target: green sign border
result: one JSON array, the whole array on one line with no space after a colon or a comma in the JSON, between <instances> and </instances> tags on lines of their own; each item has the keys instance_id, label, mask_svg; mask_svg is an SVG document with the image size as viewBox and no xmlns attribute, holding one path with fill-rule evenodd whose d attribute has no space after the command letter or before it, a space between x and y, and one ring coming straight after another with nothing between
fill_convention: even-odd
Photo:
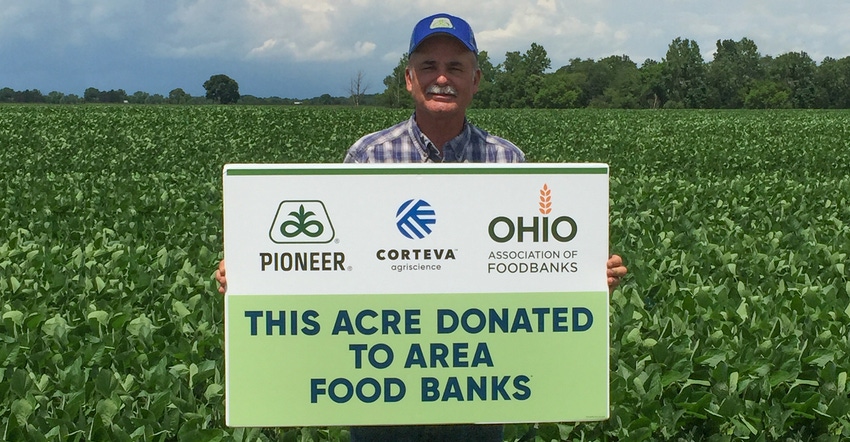
<instances>
[{"instance_id":1,"label":"green sign border","mask_svg":"<svg viewBox=\"0 0 850 442\"><path fill-rule=\"evenodd\" d=\"M426 175L469 174L494 175L494 174L515 175L556 174L591 175L608 174L609 169L603 166L579 167L485 167L452 166L448 167L398 167L394 166L386 167L354 167L348 168L332 167L322 168L288 166L279 168L251 168L233 167L226 169L226 176L276 176L299 175Z\"/></svg>"}]
</instances>

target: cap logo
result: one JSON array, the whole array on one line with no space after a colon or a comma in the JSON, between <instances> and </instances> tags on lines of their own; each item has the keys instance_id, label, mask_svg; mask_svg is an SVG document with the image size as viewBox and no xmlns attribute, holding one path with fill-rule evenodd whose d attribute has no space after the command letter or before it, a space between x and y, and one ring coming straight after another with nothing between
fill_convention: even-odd
<instances>
[{"instance_id":1,"label":"cap logo","mask_svg":"<svg viewBox=\"0 0 850 442\"><path fill-rule=\"evenodd\" d=\"M451 22L448 18L444 17L438 17L431 22L430 29L447 28L455 28Z\"/></svg>"}]
</instances>

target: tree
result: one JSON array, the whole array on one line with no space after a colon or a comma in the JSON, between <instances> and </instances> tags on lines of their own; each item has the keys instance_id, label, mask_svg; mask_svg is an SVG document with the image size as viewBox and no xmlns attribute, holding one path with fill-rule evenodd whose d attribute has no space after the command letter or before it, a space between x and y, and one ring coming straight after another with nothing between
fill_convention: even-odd
<instances>
[{"instance_id":1,"label":"tree","mask_svg":"<svg viewBox=\"0 0 850 442\"><path fill-rule=\"evenodd\" d=\"M651 59L646 59L639 69L641 88L640 94L646 107L653 109L661 108L667 100L666 96L666 92L663 81L663 64Z\"/></svg>"},{"instance_id":2,"label":"tree","mask_svg":"<svg viewBox=\"0 0 850 442\"><path fill-rule=\"evenodd\" d=\"M148 96L145 101L146 104L154 104L156 105L165 103L165 98L163 95L159 94L155 94Z\"/></svg>"},{"instance_id":3,"label":"tree","mask_svg":"<svg viewBox=\"0 0 850 442\"><path fill-rule=\"evenodd\" d=\"M407 108L412 107L413 101L406 89L405 73L408 62L408 56L405 52L401 57L398 63L391 74L384 78L383 82L385 89L382 95L382 100L384 104L394 108Z\"/></svg>"},{"instance_id":4,"label":"tree","mask_svg":"<svg viewBox=\"0 0 850 442\"><path fill-rule=\"evenodd\" d=\"M787 86L777 81L771 80L759 80L754 83L752 87L744 97L744 108L754 109L787 108L791 106L789 99L790 94Z\"/></svg>"},{"instance_id":5,"label":"tree","mask_svg":"<svg viewBox=\"0 0 850 442\"><path fill-rule=\"evenodd\" d=\"M804 52L789 52L769 61L768 72L769 79L780 82L787 87L790 92L789 100L793 108L810 108L814 106L816 96L815 79L816 63Z\"/></svg>"},{"instance_id":6,"label":"tree","mask_svg":"<svg viewBox=\"0 0 850 442\"><path fill-rule=\"evenodd\" d=\"M550 69L551 65L551 61L548 56L546 50L540 45L536 43L532 43L529 49L522 56L521 61L527 74L531 76L542 76L546 70Z\"/></svg>"},{"instance_id":7,"label":"tree","mask_svg":"<svg viewBox=\"0 0 850 442\"><path fill-rule=\"evenodd\" d=\"M709 92L709 103L712 107L725 108L742 108L744 98L754 81L764 78L760 63L761 56L755 43L747 38L743 38L738 42L731 40L717 40L714 59L708 66L706 75Z\"/></svg>"},{"instance_id":8,"label":"tree","mask_svg":"<svg viewBox=\"0 0 850 442\"><path fill-rule=\"evenodd\" d=\"M60 101L61 104L78 104L82 102L82 99L78 96L74 94L69 94L63 96Z\"/></svg>"},{"instance_id":9,"label":"tree","mask_svg":"<svg viewBox=\"0 0 850 442\"><path fill-rule=\"evenodd\" d=\"M529 107L533 106L534 98L543 87L545 75L544 72L551 68L551 61L545 49L540 45L536 43L532 43L529 49L525 52L521 58L522 69L525 73L526 77L524 96L522 101L525 107Z\"/></svg>"},{"instance_id":10,"label":"tree","mask_svg":"<svg viewBox=\"0 0 850 442\"><path fill-rule=\"evenodd\" d=\"M493 104L500 107L519 108L532 107L538 91L543 87L544 71L550 68L551 62L544 48L536 43L532 43L530 49L523 54L516 51L506 53L506 58L503 64L503 70L495 76L495 85L492 100Z\"/></svg>"},{"instance_id":11,"label":"tree","mask_svg":"<svg viewBox=\"0 0 850 442\"><path fill-rule=\"evenodd\" d=\"M57 91L52 91L47 95L46 100L46 102L53 104L57 104L61 103L65 95L64 93Z\"/></svg>"},{"instance_id":12,"label":"tree","mask_svg":"<svg viewBox=\"0 0 850 442\"><path fill-rule=\"evenodd\" d=\"M478 55L478 66L481 72L481 76L478 91L473 98L473 106L480 108L488 108L493 106L492 98L494 91L494 86L498 72L498 68L492 64L487 51L480 51Z\"/></svg>"},{"instance_id":13,"label":"tree","mask_svg":"<svg viewBox=\"0 0 850 442\"><path fill-rule=\"evenodd\" d=\"M694 41L677 37L669 46L663 65L663 78L667 94L670 100L689 108L702 108L705 104L706 93L705 80L705 65L698 44Z\"/></svg>"},{"instance_id":14,"label":"tree","mask_svg":"<svg viewBox=\"0 0 850 442\"><path fill-rule=\"evenodd\" d=\"M221 104L230 104L235 103L239 100L240 96L237 82L226 75L222 74L217 74L210 77L210 79L204 82L203 86L206 91L206 98L217 102Z\"/></svg>"},{"instance_id":15,"label":"tree","mask_svg":"<svg viewBox=\"0 0 850 442\"><path fill-rule=\"evenodd\" d=\"M620 108L640 108L639 100L640 90L640 74L636 64L627 56L618 56L614 55L600 60L591 68L591 78L598 79L597 83L602 93L592 97L588 104L593 107Z\"/></svg>"},{"instance_id":16,"label":"tree","mask_svg":"<svg viewBox=\"0 0 850 442\"><path fill-rule=\"evenodd\" d=\"M19 103L37 103L46 102L45 98L41 92L37 89L30 90L28 89L23 91L15 91L14 94L13 101Z\"/></svg>"},{"instance_id":17,"label":"tree","mask_svg":"<svg viewBox=\"0 0 850 442\"><path fill-rule=\"evenodd\" d=\"M575 108L580 107L580 101L582 93L582 86L586 81L586 76L582 73L577 73L564 69L559 69L558 71L545 77L542 86L538 91L534 99L534 106L544 108Z\"/></svg>"},{"instance_id":18,"label":"tree","mask_svg":"<svg viewBox=\"0 0 850 442\"><path fill-rule=\"evenodd\" d=\"M322 96L312 98L304 101L305 104L314 105L343 105L348 103L348 99L344 97L334 97L326 93L321 95Z\"/></svg>"},{"instance_id":19,"label":"tree","mask_svg":"<svg viewBox=\"0 0 850 442\"><path fill-rule=\"evenodd\" d=\"M169 91L168 103L173 104L186 104L192 97L181 88L177 88Z\"/></svg>"},{"instance_id":20,"label":"tree","mask_svg":"<svg viewBox=\"0 0 850 442\"><path fill-rule=\"evenodd\" d=\"M486 50L479 51L477 62L478 60L478 66L481 72L481 81L486 82L493 83L495 80L498 72L498 68L493 65Z\"/></svg>"},{"instance_id":21,"label":"tree","mask_svg":"<svg viewBox=\"0 0 850 442\"><path fill-rule=\"evenodd\" d=\"M572 58L568 65L564 66L556 71L556 74L561 73L569 74L573 78L573 82L579 89L580 93L578 97L577 107L586 107L594 97L603 93L604 87L600 87L599 82L594 73L595 61L591 59Z\"/></svg>"},{"instance_id":22,"label":"tree","mask_svg":"<svg viewBox=\"0 0 850 442\"><path fill-rule=\"evenodd\" d=\"M88 103L99 102L101 92L97 88L89 87L84 92L84 101Z\"/></svg>"},{"instance_id":23,"label":"tree","mask_svg":"<svg viewBox=\"0 0 850 442\"><path fill-rule=\"evenodd\" d=\"M526 107L526 90L524 90L524 83L525 77L520 54L517 50L505 53L505 61L501 64L502 68L496 76L493 89L492 102L495 107L507 108Z\"/></svg>"},{"instance_id":24,"label":"tree","mask_svg":"<svg viewBox=\"0 0 850 442\"><path fill-rule=\"evenodd\" d=\"M119 90L100 91L98 101L104 103L122 103L128 101L128 97L126 93L123 89L117 89Z\"/></svg>"},{"instance_id":25,"label":"tree","mask_svg":"<svg viewBox=\"0 0 850 442\"><path fill-rule=\"evenodd\" d=\"M581 89L577 105L581 107L635 108L640 106L641 88L640 84L641 76L636 64L626 55L621 56L613 55L597 61L590 59L583 60L579 58L571 59L569 64L555 72L559 75L567 74L574 77L573 84Z\"/></svg>"},{"instance_id":26,"label":"tree","mask_svg":"<svg viewBox=\"0 0 850 442\"><path fill-rule=\"evenodd\" d=\"M146 92L142 91L136 91L133 95L129 97L129 101L134 104L145 104L150 96L150 94Z\"/></svg>"},{"instance_id":27,"label":"tree","mask_svg":"<svg viewBox=\"0 0 850 442\"><path fill-rule=\"evenodd\" d=\"M817 105L822 108L843 109L850 108L850 57L845 57L838 60L830 57L826 57L817 69L815 80L818 93Z\"/></svg>"},{"instance_id":28,"label":"tree","mask_svg":"<svg viewBox=\"0 0 850 442\"><path fill-rule=\"evenodd\" d=\"M350 83L349 90L348 90L350 98L355 106L359 106L363 97L369 88L369 84L365 81L365 76L362 70L358 70L356 74L351 78Z\"/></svg>"},{"instance_id":29,"label":"tree","mask_svg":"<svg viewBox=\"0 0 850 442\"><path fill-rule=\"evenodd\" d=\"M0 102L12 102L14 101L14 97L15 91L12 89L7 87L3 87L5 88L0 89Z\"/></svg>"}]
</instances>

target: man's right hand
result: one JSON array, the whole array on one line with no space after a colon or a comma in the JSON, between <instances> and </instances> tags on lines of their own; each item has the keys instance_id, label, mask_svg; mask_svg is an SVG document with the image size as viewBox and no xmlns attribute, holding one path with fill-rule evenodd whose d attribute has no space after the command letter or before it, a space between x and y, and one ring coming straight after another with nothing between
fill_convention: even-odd
<instances>
[{"instance_id":1,"label":"man's right hand","mask_svg":"<svg viewBox=\"0 0 850 442\"><path fill-rule=\"evenodd\" d=\"M227 285L225 273L225 261L226 260L222 259L219 264L218 268L215 272L215 278L219 285L218 292L225 295L227 289Z\"/></svg>"}]
</instances>

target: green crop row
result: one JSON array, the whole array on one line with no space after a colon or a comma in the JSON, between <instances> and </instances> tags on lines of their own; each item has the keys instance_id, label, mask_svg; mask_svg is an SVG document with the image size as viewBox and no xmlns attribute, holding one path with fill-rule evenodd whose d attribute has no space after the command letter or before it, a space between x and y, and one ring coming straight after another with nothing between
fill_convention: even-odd
<instances>
[{"instance_id":1,"label":"green crop row","mask_svg":"<svg viewBox=\"0 0 850 442\"><path fill-rule=\"evenodd\" d=\"M376 131L409 117L408 111L369 108L231 107L3 106L0 115L0 171L36 174L80 172L131 174L158 172L193 173L210 180L219 175L222 164L245 162L284 163L341 162L347 147L365 133ZM850 159L850 115L845 111L643 111L628 112L595 110L472 110L469 119L492 133L513 140L535 162L607 162L619 176L639 176L670 172L679 175L733 176L758 172L828 176L845 176Z\"/></svg>"},{"instance_id":2,"label":"green crop row","mask_svg":"<svg viewBox=\"0 0 850 442\"><path fill-rule=\"evenodd\" d=\"M625 257L630 273L611 298L611 418L604 422L508 426L505 439L568 440L842 440L850 438L850 284L847 269L850 240L850 115L845 112L560 111L476 110L469 119L523 147L531 161L591 161L611 164L611 248ZM361 135L409 117L406 112L375 109L278 108L264 107L0 106L0 440L347 440L347 431L337 428L235 429L223 425L222 301L211 275L221 255L221 166L230 162L340 162L347 147Z\"/></svg>"}]
</instances>

